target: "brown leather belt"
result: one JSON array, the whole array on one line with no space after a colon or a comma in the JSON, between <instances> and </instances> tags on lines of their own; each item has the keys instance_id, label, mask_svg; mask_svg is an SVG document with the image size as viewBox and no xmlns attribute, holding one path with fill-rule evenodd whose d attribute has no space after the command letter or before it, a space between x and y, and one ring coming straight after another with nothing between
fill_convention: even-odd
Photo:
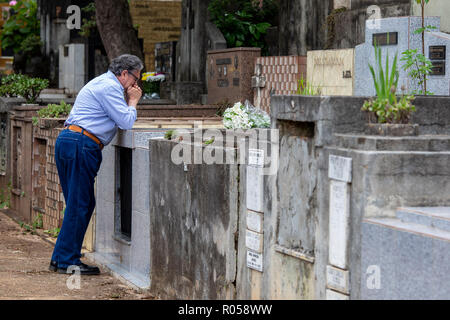
<instances>
[{"instance_id":1,"label":"brown leather belt","mask_svg":"<svg viewBox=\"0 0 450 320\"><path fill-rule=\"evenodd\" d=\"M99 139L94 135L82 128L78 126L74 125L68 125L70 126L66 126L65 129L68 129L75 132L81 133L85 135L90 138L99 145L100 149L102 150L104 146L103 145Z\"/></svg>"}]
</instances>

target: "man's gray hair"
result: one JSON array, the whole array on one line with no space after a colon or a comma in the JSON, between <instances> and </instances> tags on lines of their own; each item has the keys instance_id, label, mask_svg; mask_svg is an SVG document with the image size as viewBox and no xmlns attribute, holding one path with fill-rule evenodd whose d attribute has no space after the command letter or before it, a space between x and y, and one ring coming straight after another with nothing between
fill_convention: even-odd
<instances>
[{"instance_id":1,"label":"man's gray hair","mask_svg":"<svg viewBox=\"0 0 450 320\"><path fill-rule=\"evenodd\" d=\"M128 54L123 54L113 59L110 64L108 70L112 72L114 75L119 76L121 75L122 71L126 70L131 71L137 70L138 71L142 70L144 66L140 58L134 55Z\"/></svg>"}]
</instances>

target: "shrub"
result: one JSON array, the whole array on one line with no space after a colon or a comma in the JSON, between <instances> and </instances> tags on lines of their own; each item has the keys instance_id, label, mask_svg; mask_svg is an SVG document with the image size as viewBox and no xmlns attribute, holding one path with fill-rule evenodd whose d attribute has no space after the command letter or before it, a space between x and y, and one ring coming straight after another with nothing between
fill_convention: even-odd
<instances>
[{"instance_id":1,"label":"shrub","mask_svg":"<svg viewBox=\"0 0 450 320\"><path fill-rule=\"evenodd\" d=\"M274 0L255 1L249 0L212 0L208 6L208 10L210 14L211 20L218 28L222 33L227 42L227 47L258 47L262 48L262 54L266 55L268 51L267 46L263 37L266 33L268 28L272 26L271 22L275 23L278 12L278 2Z\"/></svg>"},{"instance_id":2,"label":"shrub","mask_svg":"<svg viewBox=\"0 0 450 320\"><path fill-rule=\"evenodd\" d=\"M61 101L60 104L48 104L48 106L38 111L38 116L41 118L57 118L64 117L68 116L72 108L72 104L68 104L64 101Z\"/></svg>"},{"instance_id":3,"label":"shrub","mask_svg":"<svg viewBox=\"0 0 450 320\"><path fill-rule=\"evenodd\" d=\"M402 95L399 101L396 94L399 77L399 73L397 67L398 54L395 57L391 67L389 57L389 53L387 53L385 60L385 67L383 66L382 59L381 49L375 45L375 58L377 66L376 71L373 66L369 64L370 71L372 75L377 97L364 102L362 110L368 112L377 119L377 122L382 123L408 123L410 118L410 114L416 110L414 105L410 104L413 99L414 101L414 96L410 95Z\"/></svg>"},{"instance_id":4,"label":"shrub","mask_svg":"<svg viewBox=\"0 0 450 320\"><path fill-rule=\"evenodd\" d=\"M13 74L2 78L1 83L0 92L0 96L9 97L22 97L26 99L27 103L36 103L37 99L39 95L42 90L48 87L49 82L47 79L35 78L31 78L25 75L19 74Z\"/></svg>"}]
</instances>

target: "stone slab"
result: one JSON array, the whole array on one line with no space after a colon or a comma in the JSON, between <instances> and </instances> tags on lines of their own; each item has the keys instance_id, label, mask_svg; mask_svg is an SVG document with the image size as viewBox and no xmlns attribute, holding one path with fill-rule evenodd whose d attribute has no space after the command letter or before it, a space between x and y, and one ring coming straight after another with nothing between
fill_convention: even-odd
<instances>
[{"instance_id":1,"label":"stone slab","mask_svg":"<svg viewBox=\"0 0 450 320\"><path fill-rule=\"evenodd\" d=\"M450 279L450 232L414 223L406 222L393 218L373 218L363 220L362 227L361 267L363 271L370 270L370 266L377 266L380 271L379 275L380 286L374 288L371 284L370 278L374 274L361 273L361 299L416 299L421 300L450 299L450 289L448 285Z\"/></svg>"},{"instance_id":2,"label":"stone slab","mask_svg":"<svg viewBox=\"0 0 450 320\"><path fill-rule=\"evenodd\" d=\"M307 51L307 77L308 83L312 85L314 89L319 88L322 95L326 95L349 96L353 95L354 59L354 49L342 49L338 50L323 50Z\"/></svg>"},{"instance_id":3,"label":"stone slab","mask_svg":"<svg viewBox=\"0 0 450 320\"><path fill-rule=\"evenodd\" d=\"M246 192L247 196L246 198L247 208L253 211L263 212L263 199L264 199L263 195L264 181L263 168L247 166L247 182L246 187L247 185Z\"/></svg>"},{"instance_id":4,"label":"stone slab","mask_svg":"<svg viewBox=\"0 0 450 320\"><path fill-rule=\"evenodd\" d=\"M405 222L410 222L419 224L440 229L446 231L450 232L450 207L405 207L397 209L397 217L401 220Z\"/></svg>"},{"instance_id":5,"label":"stone slab","mask_svg":"<svg viewBox=\"0 0 450 320\"><path fill-rule=\"evenodd\" d=\"M264 238L262 233L255 232L250 230L246 230L246 247L251 250L258 253L262 253L263 251L263 242Z\"/></svg>"},{"instance_id":6,"label":"stone slab","mask_svg":"<svg viewBox=\"0 0 450 320\"><path fill-rule=\"evenodd\" d=\"M326 300L349 300L349 296L335 291L334 290L326 289Z\"/></svg>"},{"instance_id":7,"label":"stone slab","mask_svg":"<svg viewBox=\"0 0 450 320\"><path fill-rule=\"evenodd\" d=\"M330 181L329 222L329 263L342 269L347 269L348 263L348 257L347 257L349 233L350 213L350 192L349 183L332 180Z\"/></svg>"},{"instance_id":8,"label":"stone slab","mask_svg":"<svg viewBox=\"0 0 450 320\"><path fill-rule=\"evenodd\" d=\"M332 267L334 266L327 265L326 271L327 275L327 284L328 288L335 290L341 293L348 294L350 293L349 275L349 271L347 270L341 270L343 269Z\"/></svg>"},{"instance_id":9,"label":"stone slab","mask_svg":"<svg viewBox=\"0 0 450 320\"><path fill-rule=\"evenodd\" d=\"M329 163L328 178L349 183L352 181L352 158L343 157L334 155L329 155Z\"/></svg>"},{"instance_id":10,"label":"stone slab","mask_svg":"<svg viewBox=\"0 0 450 320\"><path fill-rule=\"evenodd\" d=\"M247 221L246 219L247 225L247 229L251 230L255 232L261 233L263 232L263 228L264 218L262 213L249 210L247 212Z\"/></svg>"},{"instance_id":11,"label":"stone slab","mask_svg":"<svg viewBox=\"0 0 450 320\"><path fill-rule=\"evenodd\" d=\"M247 267L258 271L261 272L263 272L263 255L259 253L254 252L250 250L247 250Z\"/></svg>"}]
</instances>

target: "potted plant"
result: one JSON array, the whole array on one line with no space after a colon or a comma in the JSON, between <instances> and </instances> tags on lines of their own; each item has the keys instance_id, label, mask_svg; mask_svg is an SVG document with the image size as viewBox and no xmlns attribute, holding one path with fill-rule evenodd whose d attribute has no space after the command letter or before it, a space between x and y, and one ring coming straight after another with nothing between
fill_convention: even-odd
<instances>
[{"instance_id":1,"label":"potted plant","mask_svg":"<svg viewBox=\"0 0 450 320\"><path fill-rule=\"evenodd\" d=\"M32 121L34 126L39 125L41 128L50 129L57 127L62 127L72 108L72 104L68 104L64 101L61 101L60 104L48 104L47 107L40 109L37 113L39 117L32 117Z\"/></svg>"},{"instance_id":2,"label":"potted plant","mask_svg":"<svg viewBox=\"0 0 450 320\"><path fill-rule=\"evenodd\" d=\"M411 113L415 111L415 107L411 102L415 99L414 95L408 95L403 93L398 98L397 93L399 74L397 67L398 56L397 53L391 66L388 52L385 59L385 64L383 66L381 49L375 45L375 57L377 69L369 64L370 71L372 75L376 92L376 98L365 101L362 110L368 112L369 116L369 122L367 126L368 133L372 134L391 135L417 135L418 131L418 126L410 123L410 119Z\"/></svg>"}]
</instances>

